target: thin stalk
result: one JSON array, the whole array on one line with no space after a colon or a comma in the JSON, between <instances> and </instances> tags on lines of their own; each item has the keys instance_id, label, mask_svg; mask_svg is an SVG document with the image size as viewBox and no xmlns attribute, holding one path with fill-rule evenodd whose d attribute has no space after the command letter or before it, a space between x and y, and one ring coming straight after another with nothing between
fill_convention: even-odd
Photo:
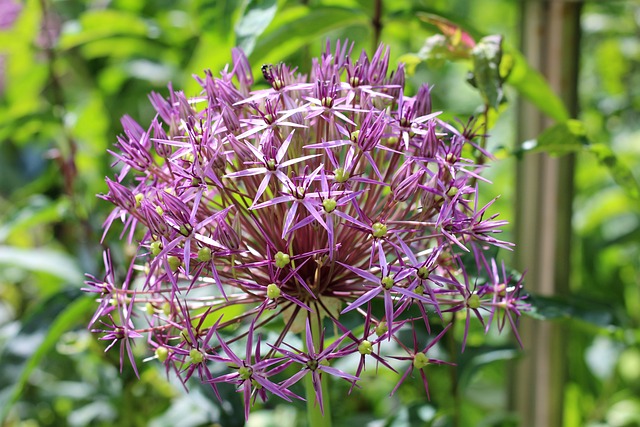
<instances>
[{"instance_id":1,"label":"thin stalk","mask_svg":"<svg viewBox=\"0 0 640 427\"><path fill-rule=\"evenodd\" d=\"M380 41L383 24L382 25L383 2L382 0L375 0L374 3L373 14L371 22L373 33L373 44L372 51L376 50Z\"/></svg>"},{"instance_id":2,"label":"thin stalk","mask_svg":"<svg viewBox=\"0 0 640 427\"><path fill-rule=\"evenodd\" d=\"M309 427L331 427L331 413L328 384L328 375L321 375L321 384L323 399L323 407L324 413L320 410L320 405L316 403L316 399L315 390L313 386L313 377L310 372L305 378L305 390L307 410L307 414L309 423ZM316 352L320 352L321 338L321 322L319 318L317 319L310 319L311 331Z\"/></svg>"}]
</instances>

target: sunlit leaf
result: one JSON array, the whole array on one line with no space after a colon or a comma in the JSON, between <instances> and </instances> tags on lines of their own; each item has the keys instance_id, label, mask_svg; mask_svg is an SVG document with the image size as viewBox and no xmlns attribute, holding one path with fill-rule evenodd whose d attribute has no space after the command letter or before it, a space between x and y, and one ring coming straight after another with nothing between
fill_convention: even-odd
<instances>
[{"instance_id":1,"label":"sunlit leaf","mask_svg":"<svg viewBox=\"0 0 640 427\"><path fill-rule=\"evenodd\" d=\"M130 36L147 37L149 34L149 28L146 22L139 16L135 14L119 10L109 9L102 9L98 10L91 10L84 13L77 22L69 23L65 29L60 40L60 48L64 49L68 49L96 40L100 40L116 36Z\"/></svg>"},{"instance_id":2,"label":"sunlit leaf","mask_svg":"<svg viewBox=\"0 0 640 427\"><path fill-rule=\"evenodd\" d=\"M569 114L563 102L553 90L541 73L534 69L527 61L523 54L514 48L511 48L505 44L505 56L512 56L509 60L512 64L512 68L506 81L507 84L513 87L516 91L549 117L559 122L563 122L569 119Z\"/></svg>"},{"instance_id":3,"label":"sunlit leaf","mask_svg":"<svg viewBox=\"0 0 640 427\"><path fill-rule=\"evenodd\" d=\"M29 199L24 207L22 207L14 212L0 224L0 242L6 242L8 238L12 235L19 238L18 234L24 234L24 230L28 229L60 220L64 213L68 208L68 200L63 198L56 201L53 201L41 195L37 195Z\"/></svg>"},{"instance_id":4,"label":"sunlit leaf","mask_svg":"<svg viewBox=\"0 0 640 427\"><path fill-rule=\"evenodd\" d=\"M251 62L255 64L270 63L277 63L298 50L308 43L320 40L332 30L353 26L365 26L369 24L366 16L353 9L334 7L322 7L312 8L299 6L286 9L277 14L267 31L257 40L255 48L250 58Z\"/></svg>"},{"instance_id":5,"label":"sunlit leaf","mask_svg":"<svg viewBox=\"0 0 640 427\"><path fill-rule=\"evenodd\" d=\"M236 39L236 44L248 55L251 53L255 45L256 39L269 25L275 16L278 9L277 0L250 0L243 11L242 15L235 27Z\"/></svg>"},{"instance_id":6,"label":"sunlit leaf","mask_svg":"<svg viewBox=\"0 0 640 427\"><path fill-rule=\"evenodd\" d=\"M640 199L640 185L633 174L629 167L620 160L609 146L600 143L596 144L590 144L583 123L577 120L569 120L552 126L547 129L534 140L527 141L522 144L522 151L544 152L556 156L582 151L588 152L594 155L603 166L607 167L617 184L621 186L629 196L635 199Z\"/></svg>"}]
</instances>

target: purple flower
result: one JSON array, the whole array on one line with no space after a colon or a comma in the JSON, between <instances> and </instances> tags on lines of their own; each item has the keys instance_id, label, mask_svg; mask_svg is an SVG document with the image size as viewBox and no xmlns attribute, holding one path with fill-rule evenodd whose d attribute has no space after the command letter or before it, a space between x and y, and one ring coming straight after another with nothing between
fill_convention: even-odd
<instances>
[{"instance_id":1,"label":"purple flower","mask_svg":"<svg viewBox=\"0 0 640 427\"><path fill-rule=\"evenodd\" d=\"M247 58L238 48L233 50L233 63L216 76L208 70L201 79L202 93L191 99L170 86L167 98L154 92L149 98L158 115L144 127L129 117L123 118L124 136L119 137L112 152L120 168L116 178L106 180L107 193L100 196L116 206L104 223L105 233L119 220L138 249L121 286L107 252L105 281L90 276L85 290L95 295L99 303L92 324L102 318L102 338L118 344L134 364L131 340L144 337L155 358L184 380L194 375L213 387L226 381L243 393L246 417L257 396L264 400L274 395L286 401L296 397L288 388L305 376L314 384L316 402L323 408L321 377L343 378L356 387L369 359L378 367L393 370L380 350L383 341L406 354L392 357L412 362L393 391L417 369L427 387L426 364L443 362L425 354L451 327L443 313L466 317L463 350L470 321L516 329L518 315L527 307L519 293L522 286L497 269L495 260L484 258L491 245L509 249L512 245L494 237L506 222L497 219L491 204L479 206L477 185L485 159L466 159L466 152L489 156L479 148L470 124L462 128L439 119L440 113L432 111L429 86L423 85L414 98L405 94L403 64L389 74L389 50L382 45L370 59L364 52L354 60L348 42L331 49L329 44L306 78L284 64L264 65L261 73L269 88L252 91L254 80ZM359 362L346 371L330 366L333 361L355 355ZM420 329L433 338L419 351L415 337ZM476 261L477 271L465 270L460 253ZM414 336L413 346L402 341L407 330ZM476 277L489 275L490 281L476 285ZM442 325L435 327L433 313L437 314ZM357 332L344 325L362 324Z\"/></svg>"},{"instance_id":2,"label":"purple flower","mask_svg":"<svg viewBox=\"0 0 640 427\"><path fill-rule=\"evenodd\" d=\"M21 3L13 0L0 0L0 30L7 30L11 28L19 16L23 6Z\"/></svg>"}]
</instances>

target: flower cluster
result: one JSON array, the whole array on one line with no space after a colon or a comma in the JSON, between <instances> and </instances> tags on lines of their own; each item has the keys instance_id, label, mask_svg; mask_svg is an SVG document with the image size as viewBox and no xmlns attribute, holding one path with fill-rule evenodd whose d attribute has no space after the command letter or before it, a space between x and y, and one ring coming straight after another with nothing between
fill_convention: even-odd
<instances>
[{"instance_id":1,"label":"flower cluster","mask_svg":"<svg viewBox=\"0 0 640 427\"><path fill-rule=\"evenodd\" d=\"M485 254L490 246L508 248L512 245L495 237L505 223L487 212L490 205L479 206L476 182L487 154L472 127L445 123L432 108L429 86L421 86L414 98L404 95L404 65L389 73L389 50L382 45L370 59L364 52L353 60L349 44L339 43L314 60L308 78L283 64L262 66L266 89L252 90L254 81L249 63L241 51L233 50L233 64L216 77L210 72L197 79L204 91L192 99L170 87L168 99L154 92L149 96L158 116L145 128L129 117L122 118L124 132L112 152L121 168L114 179L107 179L108 193L102 197L116 206L105 224L105 234L116 221L125 224L122 234L139 247L123 280L117 281L109 253L105 253L106 279L89 278L86 290L97 295L100 305L91 323L104 339L121 346L121 362L127 357L136 368L131 345L137 338L155 350L155 358L185 381L195 373L217 393L218 383L233 383L244 395L246 415L255 399L275 395L286 400L299 398L290 388L303 377L311 377L318 404L322 407L321 377L337 377L356 385L367 361L392 369L389 358L409 361L400 383L417 370L428 385L423 368L429 363L448 363L425 354L451 329L451 318L466 315L465 342L470 320L475 316L485 327L510 325L513 329L523 307L520 280L510 276ZM333 366L335 360L347 357L360 363L347 373ZM412 343L403 342L399 333L406 329L414 338ZM397 353L382 355L383 342L390 343ZM428 331L429 342L419 342L417 330ZM468 273L463 256L478 268Z\"/></svg>"}]
</instances>

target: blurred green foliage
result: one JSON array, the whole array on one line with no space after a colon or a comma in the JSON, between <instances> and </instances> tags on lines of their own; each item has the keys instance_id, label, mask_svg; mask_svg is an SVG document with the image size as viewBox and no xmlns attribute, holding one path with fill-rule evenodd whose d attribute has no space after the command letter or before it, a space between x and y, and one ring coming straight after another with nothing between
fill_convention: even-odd
<instances>
[{"instance_id":1,"label":"blurred green foliage","mask_svg":"<svg viewBox=\"0 0 640 427\"><path fill-rule=\"evenodd\" d=\"M565 392L565 426L640 426L640 214L635 179L640 172L640 74L639 5L631 1L592 2L582 12L583 51L580 82L581 114L579 128L565 122L566 112L540 77L512 46L517 46L518 2L509 0L387 0L379 16L370 0L183 0L169 1L115 0L109 1L27 0L14 23L0 30L0 422L7 426L192 426L209 425L240 426L244 424L239 396L233 389L221 389L225 404L220 406L209 390L194 382L189 394L154 362L142 364L140 380L126 366L120 374L117 352L103 353L105 345L85 330L95 304L79 292L85 271L101 276L100 254L103 246L111 247L117 266L129 253L114 232L101 244L101 224L111 207L94 196L105 191L104 176L113 176L107 151L121 131L120 117L127 114L147 123L154 114L146 95L151 91L166 93L167 82L193 96L200 90L191 77L206 69L221 70L230 59L231 46L241 45L248 53L257 77L261 64L282 61L300 65L303 73L327 39L353 39L356 51L373 48L380 40L390 45L394 64L401 56L414 70L410 87L425 81L434 84L434 105L452 117L482 116L493 133L487 144L503 158L515 152L511 99L520 93L562 123L537 139L536 149L559 154L567 150L578 153L574 223L575 252L570 300L537 298L535 316L570 325L569 377ZM426 401L420 380L409 384L391 398L387 393L398 378L387 370L367 370L363 387L344 400L349 385L337 383L331 388L336 425L428 426L517 426L518 418L508 407L508 365L520 355L507 336L485 335L477 324L470 331L467 352L457 356L457 369L434 365L429 372L432 401ZM482 80L484 95L465 81L473 64L469 57L443 57L436 65L423 55L425 40L442 32L423 16L439 16L476 40L490 34L501 34L509 64L495 77ZM249 426L304 425L303 406L272 399L250 416ZM496 185L485 190L506 195L496 204L504 218L513 218L509 197L513 188L512 161L517 153L496 163L490 176ZM456 355L463 331L459 327L456 336L438 350ZM507 104L501 106L497 94L504 79ZM140 346L135 353L141 359L150 356Z\"/></svg>"}]
</instances>

